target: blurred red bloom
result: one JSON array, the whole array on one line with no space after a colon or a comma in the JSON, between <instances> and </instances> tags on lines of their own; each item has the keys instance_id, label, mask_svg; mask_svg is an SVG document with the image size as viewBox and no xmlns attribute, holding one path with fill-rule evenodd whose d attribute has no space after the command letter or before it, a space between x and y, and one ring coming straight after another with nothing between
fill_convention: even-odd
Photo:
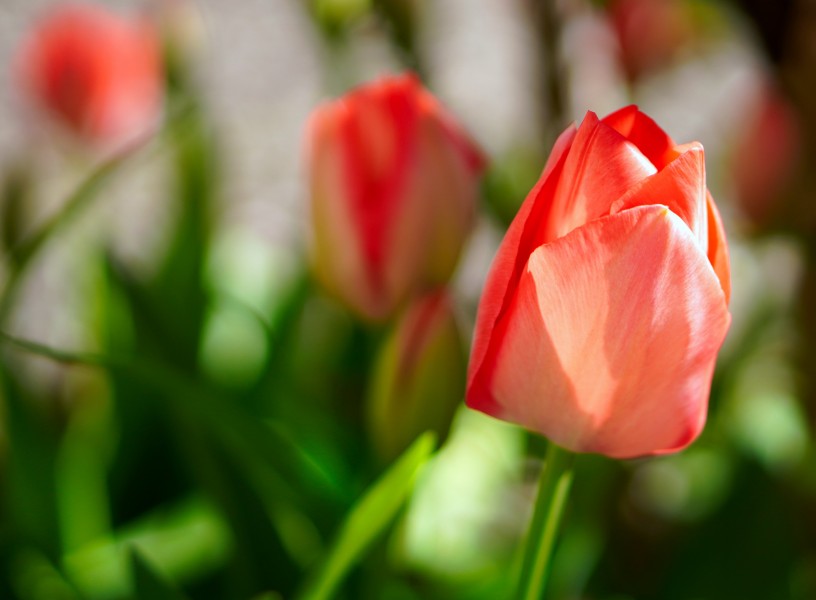
<instances>
[{"instance_id":1,"label":"blurred red bloom","mask_svg":"<svg viewBox=\"0 0 816 600\"><path fill-rule=\"evenodd\" d=\"M760 89L751 111L744 121L736 140L731 168L735 186L736 198L741 209L754 223L761 224L771 217L783 191L793 175L799 156L801 141L800 126L796 112L788 100L775 86L766 83Z\"/></svg>"},{"instance_id":2,"label":"blurred red bloom","mask_svg":"<svg viewBox=\"0 0 816 600\"><path fill-rule=\"evenodd\" d=\"M600 120L590 111L578 129L571 127L561 135L539 181L522 206L497 253L480 304L469 371L467 405L545 435L559 445L574 451L600 453L619 458L678 451L693 441L704 425L714 364L729 325L730 269L726 242L719 215L706 187L703 147L698 143L677 146L652 120L633 106Z\"/></svg>"},{"instance_id":3,"label":"blurred red bloom","mask_svg":"<svg viewBox=\"0 0 816 600\"><path fill-rule=\"evenodd\" d=\"M159 38L147 20L123 18L101 7L79 4L69 4L55 8L40 21L21 46L16 63L23 88L37 106L78 137L93 145L109 147L118 146L148 132L156 124L161 108L163 85Z\"/></svg>"},{"instance_id":4,"label":"blurred red bloom","mask_svg":"<svg viewBox=\"0 0 816 600\"><path fill-rule=\"evenodd\" d=\"M692 21L687 7L677 0L613 0L608 7L612 25L619 43L621 62L628 78L633 81L643 74L657 69L665 65L675 56L679 49L693 37L694 31Z\"/></svg>"},{"instance_id":5,"label":"blurred red bloom","mask_svg":"<svg viewBox=\"0 0 816 600\"><path fill-rule=\"evenodd\" d=\"M414 75L383 77L317 109L312 115L307 134L313 238L313 257L317 274L327 288L359 314L371 320L385 319L410 295L447 280L455 269L462 247L472 227L478 191L478 179L485 166L483 155L433 96L422 87Z\"/></svg>"}]
</instances>

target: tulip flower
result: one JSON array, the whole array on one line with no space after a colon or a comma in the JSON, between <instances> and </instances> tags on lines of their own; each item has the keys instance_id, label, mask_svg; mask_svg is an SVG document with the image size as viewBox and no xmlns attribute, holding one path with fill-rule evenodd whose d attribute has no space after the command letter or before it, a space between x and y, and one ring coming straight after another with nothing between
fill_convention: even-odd
<instances>
[{"instance_id":1,"label":"tulip flower","mask_svg":"<svg viewBox=\"0 0 816 600\"><path fill-rule=\"evenodd\" d=\"M328 290L369 321L387 319L409 296L447 281L455 269L463 245L472 227L478 190L478 178L485 165L483 156L452 118L413 75L381 78L315 110L307 130L307 152L311 197L312 253L316 274Z\"/></svg>"},{"instance_id":2,"label":"tulip flower","mask_svg":"<svg viewBox=\"0 0 816 600\"><path fill-rule=\"evenodd\" d=\"M641 76L665 66L693 39L696 31L692 10L681 0L614 0L607 6L612 27L619 43L621 63L630 81L635 81Z\"/></svg>"},{"instance_id":3,"label":"tulip flower","mask_svg":"<svg viewBox=\"0 0 816 600\"><path fill-rule=\"evenodd\" d=\"M466 355L449 296L444 290L436 290L414 301L399 319L376 361L369 397L369 423L374 444L383 458L392 459L399 455L423 432L433 429L442 439L447 434L456 408L460 403L464 393L466 370Z\"/></svg>"},{"instance_id":4,"label":"tulip flower","mask_svg":"<svg viewBox=\"0 0 816 600\"><path fill-rule=\"evenodd\" d=\"M794 174L799 161L802 143L801 136L802 127L794 108L780 90L770 83L763 83L757 94L749 113L741 123L740 130L736 140L733 158L729 166L735 185L735 197L739 206L752 223L758 226L766 225L775 215L781 204L782 197Z\"/></svg>"},{"instance_id":5,"label":"tulip flower","mask_svg":"<svg viewBox=\"0 0 816 600\"><path fill-rule=\"evenodd\" d=\"M505 236L489 273L479 308L468 378L467 405L542 434L565 449L623 458L679 451L694 440L704 426L715 359L729 326L730 271L726 240L718 211L706 187L703 147L698 142L679 146L647 116L632 105L600 120L590 111L579 127L569 127L559 138L540 179L527 198Z\"/></svg>"},{"instance_id":6,"label":"tulip flower","mask_svg":"<svg viewBox=\"0 0 816 600\"><path fill-rule=\"evenodd\" d=\"M146 21L121 17L101 7L79 4L68 4L56 8L46 15L23 43L17 58L17 68L23 89L32 99L35 105L72 134L93 146L109 148L118 147L147 133L157 122L161 108L163 77L158 35Z\"/></svg>"}]
</instances>

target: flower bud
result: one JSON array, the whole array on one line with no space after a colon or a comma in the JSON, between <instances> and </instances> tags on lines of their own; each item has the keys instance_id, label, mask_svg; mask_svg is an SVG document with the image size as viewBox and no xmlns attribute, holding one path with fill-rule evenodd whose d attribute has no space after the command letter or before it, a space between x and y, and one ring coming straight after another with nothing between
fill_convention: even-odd
<instances>
[{"instance_id":1,"label":"flower bud","mask_svg":"<svg viewBox=\"0 0 816 600\"><path fill-rule=\"evenodd\" d=\"M161 110L163 78L158 37L148 21L124 18L94 5L70 4L53 9L37 26L23 43L17 58L18 73L23 88L37 107L48 115L57 123L85 142L97 147L116 148L145 134L156 124Z\"/></svg>"},{"instance_id":2,"label":"flower bud","mask_svg":"<svg viewBox=\"0 0 816 600\"><path fill-rule=\"evenodd\" d=\"M307 134L311 200L312 252L316 273L326 288L364 318L381 321L394 313L403 301L426 288L445 283L452 274L473 223L478 189L478 178L484 167L482 154L413 75L387 77L361 87L315 110Z\"/></svg>"},{"instance_id":3,"label":"flower bud","mask_svg":"<svg viewBox=\"0 0 816 600\"><path fill-rule=\"evenodd\" d=\"M427 295L412 304L397 322L377 360L369 393L369 421L371 436L375 447L384 459L389 460L399 455L418 435L428 430L435 430L441 438L446 435L455 411L464 397L466 361L460 333L454 317L449 297L443 289Z\"/></svg>"}]
</instances>

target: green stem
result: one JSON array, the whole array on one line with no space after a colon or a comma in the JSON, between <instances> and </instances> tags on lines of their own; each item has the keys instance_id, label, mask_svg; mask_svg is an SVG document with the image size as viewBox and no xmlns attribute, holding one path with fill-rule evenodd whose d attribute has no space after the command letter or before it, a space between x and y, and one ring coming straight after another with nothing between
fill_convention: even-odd
<instances>
[{"instance_id":1,"label":"green stem","mask_svg":"<svg viewBox=\"0 0 816 600\"><path fill-rule=\"evenodd\" d=\"M145 149L155 149L159 147L163 138L175 134L177 129L185 125L190 111L185 106L168 115L164 130L158 135L149 134L131 142L104 161L89 174L66 200L59 211L49 219L35 232L10 250L8 258L9 270L3 291L0 297L0 326L4 326L14 306L19 290L32 263L51 239L91 205L103 187L124 162Z\"/></svg>"},{"instance_id":2,"label":"green stem","mask_svg":"<svg viewBox=\"0 0 816 600\"><path fill-rule=\"evenodd\" d=\"M14 304L20 286L30 265L42 249L58 230L65 226L91 203L101 188L125 159L133 153L134 147L129 147L105 162L91 173L65 202L59 212L53 216L33 234L11 250L9 258L10 269L0 303L0 324L5 323Z\"/></svg>"},{"instance_id":3,"label":"green stem","mask_svg":"<svg viewBox=\"0 0 816 600\"><path fill-rule=\"evenodd\" d=\"M573 475L572 466L575 455L550 442L541 474L538 493L531 524L528 533L517 595L518 600L540 600L545 589L557 533L572 481Z\"/></svg>"}]
</instances>

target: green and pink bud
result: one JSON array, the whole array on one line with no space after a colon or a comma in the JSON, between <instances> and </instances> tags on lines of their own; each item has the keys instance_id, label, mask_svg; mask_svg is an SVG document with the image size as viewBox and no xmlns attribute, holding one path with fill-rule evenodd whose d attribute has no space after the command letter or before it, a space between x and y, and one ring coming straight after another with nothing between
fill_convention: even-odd
<instances>
[{"instance_id":1,"label":"green and pink bud","mask_svg":"<svg viewBox=\"0 0 816 600\"><path fill-rule=\"evenodd\" d=\"M396 323L377 360L369 394L369 427L373 444L382 458L388 460L395 458L419 435L428 430L436 431L442 439L447 433L454 414L464 397L466 369L466 355L448 294L443 290L433 292L412 303Z\"/></svg>"}]
</instances>

